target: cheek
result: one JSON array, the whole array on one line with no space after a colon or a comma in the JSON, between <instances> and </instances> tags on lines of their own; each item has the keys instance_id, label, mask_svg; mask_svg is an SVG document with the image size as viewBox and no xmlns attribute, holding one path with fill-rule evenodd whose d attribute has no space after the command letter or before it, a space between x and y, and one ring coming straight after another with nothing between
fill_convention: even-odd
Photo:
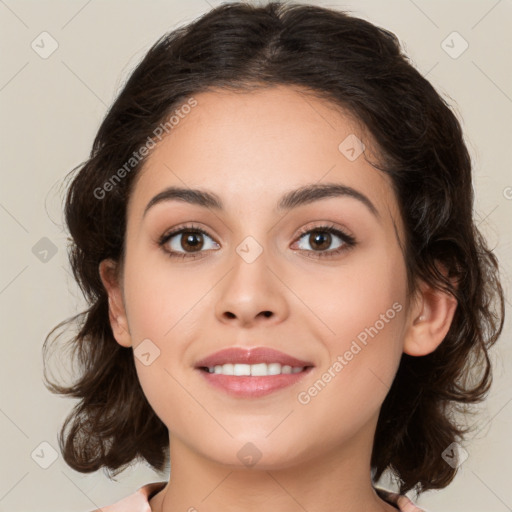
<instances>
[{"instance_id":1,"label":"cheek","mask_svg":"<svg viewBox=\"0 0 512 512\"><path fill-rule=\"evenodd\" d=\"M401 253L392 246L388 246L382 243L349 254L344 263L335 268L329 269L329 273L316 280L315 287L311 287L311 276L303 277L303 289L308 289L307 281L310 281L308 303L331 330L332 338L343 339L356 336L360 332L378 322L378 326L382 329L380 317L390 310L385 320L390 316L392 321L386 324L386 331L390 323L401 324L395 321L401 315L395 315L397 309L405 309L404 304L406 293L406 278L405 265ZM393 310L392 305L397 302L403 307Z\"/></svg>"},{"instance_id":2,"label":"cheek","mask_svg":"<svg viewBox=\"0 0 512 512\"><path fill-rule=\"evenodd\" d=\"M320 332L331 364L335 362L340 355L343 359L343 379L349 380L352 388L357 382L361 389L373 385L380 380L386 385L391 384L400 361L405 318L406 278L405 265L401 253L392 247L382 244L378 249L356 252L347 259L347 264L339 267L326 279L321 280L307 302L322 320L324 327Z\"/></svg>"},{"instance_id":3,"label":"cheek","mask_svg":"<svg viewBox=\"0 0 512 512\"><path fill-rule=\"evenodd\" d=\"M134 254L126 266L125 296L128 307L128 313L130 328L135 344L145 338L154 339L160 346L168 345L167 340L173 338L173 334L185 328L194 316L195 305L208 293L212 286L211 281L194 278L194 273L185 271L177 264L169 261L162 255L154 254Z\"/></svg>"},{"instance_id":4,"label":"cheek","mask_svg":"<svg viewBox=\"0 0 512 512\"><path fill-rule=\"evenodd\" d=\"M327 353L326 362L318 371L316 379L309 388L301 389L302 394L297 398L311 422L318 423L317 428L324 428L321 418L343 418L333 424L331 434L335 440L360 430L379 410L389 390L397 371L402 352L401 343L403 331L405 308L405 291L401 276L391 263L370 267L352 268L329 281L317 290L319 297L316 305L323 321L332 332L324 327L322 337L324 347ZM323 293L324 303L318 300Z\"/></svg>"},{"instance_id":5,"label":"cheek","mask_svg":"<svg viewBox=\"0 0 512 512\"><path fill-rule=\"evenodd\" d=\"M190 407L187 396L182 390L186 383L176 370L181 365L186 364L187 333L193 332L193 327L198 325L197 313L198 309L193 306L208 291L196 283L190 283L179 273L170 269L170 265L165 266L165 261L154 259L150 264L147 257L138 264L136 257L126 264L125 296L130 329L134 350L134 360L139 381L145 396L153 410L166 425L181 426L184 430ZM144 361L143 353L149 353L149 357ZM175 411L181 411L178 416Z\"/></svg>"},{"instance_id":6,"label":"cheek","mask_svg":"<svg viewBox=\"0 0 512 512\"><path fill-rule=\"evenodd\" d=\"M178 264L168 261L164 256L134 248L126 259L124 288L129 326L134 349L135 363L140 383L149 402L159 416L177 406L186 410L183 389L180 384L184 385L183 378L177 374L192 362L187 350L193 338L201 340L204 335L199 327L204 324L205 306L210 313L212 305L206 306L213 284L218 280L194 270L185 271ZM136 349L143 342L155 361L146 366L138 354L143 349Z\"/></svg>"}]
</instances>

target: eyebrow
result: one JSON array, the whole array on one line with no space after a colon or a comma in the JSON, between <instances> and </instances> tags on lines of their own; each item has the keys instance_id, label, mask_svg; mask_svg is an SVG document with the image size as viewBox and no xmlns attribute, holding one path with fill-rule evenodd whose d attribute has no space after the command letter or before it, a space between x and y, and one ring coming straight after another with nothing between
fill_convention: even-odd
<instances>
[{"instance_id":1,"label":"eyebrow","mask_svg":"<svg viewBox=\"0 0 512 512\"><path fill-rule=\"evenodd\" d=\"M322 184L310 184L288 192L281 197L276 207L277 212L289 211L294 208L328 198L339 197L350 197L356 199L366 206L371 213L380 220L380 214L369 198L354 188L345 185L334 183L324 183ZM222 201L216 194L208 191L199 189L183 188L171 186L165 189L152 198L147 205L144 211L143 218L154 205L167 201L176 200L185 202L191 204L220 211L224 209Z\"/></svg>"}]
</instances>

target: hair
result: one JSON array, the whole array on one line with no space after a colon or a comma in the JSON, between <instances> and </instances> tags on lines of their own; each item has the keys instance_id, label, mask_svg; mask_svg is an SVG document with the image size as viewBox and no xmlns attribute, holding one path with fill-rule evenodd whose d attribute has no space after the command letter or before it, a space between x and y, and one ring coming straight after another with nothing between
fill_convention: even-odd
<instances>
[{"instance_id":1,"label":"hair","mask_svg":"<svg viewBox=\"0 0 512 512\"><path fill-rule=\"evenodd\" d=\"M78 472L92 472L104 467L116 474L139 458L161 472L167 463L169 439L167 427L150 407L137 378L132 350L116 343L109 321L108 297L99 275L99 263L108 257L123 265L127 203L146 158L142 158L113 185L112 178L147 141L154 140L160 125L192 95L213 90L246 91L281 85L308 92L351 114L368 131L378 151L378 169L389 176L404 223L403 253L407 271L408 294L418 289L419 280L454 296L458 304L449 330L443 342L429 355L414 357L402 353L399 368L379 414L371 459L372 476L376 481L388 469L404 493L415 487L417 493L447 487L458 471L440 457L443 451L470 431L454 418L485 398L493 381L489 350L501 333L504 321L504 301L497 260L473 220L472 166L459 122L448 104L410 62L393 33L347 13L306 4L270 2L262 7L239 3L221 4L187 25L169 32L155 42L129 77L101 123L90 154L70 183L65 202L65 218L70 235L69 260L76 280L87 301L88 309L54 327L46 337L43 349L46 358L49 338L62 326L77 325L77 333L68 342L80 366L75 383L66 387L48 381L45 366L45 384L51 391L80 399L59 431L59 443L65 462Z\"/></svg>"}]
</instances>

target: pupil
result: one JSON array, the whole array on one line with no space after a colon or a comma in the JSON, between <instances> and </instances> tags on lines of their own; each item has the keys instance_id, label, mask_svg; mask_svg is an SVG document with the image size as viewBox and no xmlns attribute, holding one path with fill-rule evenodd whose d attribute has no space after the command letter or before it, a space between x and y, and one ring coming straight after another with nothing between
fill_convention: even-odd
<instances>
[{"instance_id":1,"label":"pupil","mask_svg":"<svg viewBox=\"0 0 512 512\"><path fill-rule=\"evenodd\" d=\"M324 249L329 247L330 243L330 233L321 234L324 232L315 232L317 233L312 233L312 235L314 242L312 245L313 247L316 243L320 245L319 249ZM323 245L322 243L323 240Z\"/></svg>"},{"instance_id":2,"label":"pupil","mask_svg":"<svg viewBox=\"0 0 512 512\"><path fill-rule=\"evenodd\" d=\"M201 234L197 233L191 233L186 236L186 244L194 249L201 248L202 246L202 240L198 240L201 236ZM187 246L186 248L182 242L182 248L187 250Z\"/></svg>"}]
</instances>

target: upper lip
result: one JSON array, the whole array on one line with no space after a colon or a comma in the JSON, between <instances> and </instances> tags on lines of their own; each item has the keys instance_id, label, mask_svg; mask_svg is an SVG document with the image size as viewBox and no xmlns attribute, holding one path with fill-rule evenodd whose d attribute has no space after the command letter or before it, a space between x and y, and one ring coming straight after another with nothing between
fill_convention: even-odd
<instances>
[{"instance_id":1,"label":"upper lip","mask_svg":"<svg viewBox=\"0 0 512 512\"><path fill-rule=\"evenodd\" d=\"M238 364L279 363L282 365L288 365L294 367L299 367L314 366L311 362L298 359L280 351L267 347L259 347L247 349L236 347L232 347L221 350L210 355L196 363L196 368L207 367L213 367L217 365L230 364Z\"/></svg>"}]
</instances>

